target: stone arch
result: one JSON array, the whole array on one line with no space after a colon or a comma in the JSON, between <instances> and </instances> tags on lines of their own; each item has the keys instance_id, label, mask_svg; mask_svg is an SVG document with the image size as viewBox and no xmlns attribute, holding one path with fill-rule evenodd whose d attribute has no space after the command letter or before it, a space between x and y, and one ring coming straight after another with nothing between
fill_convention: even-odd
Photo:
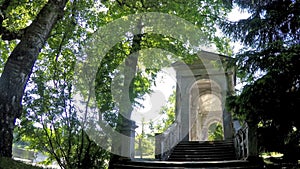
<instances>
[{"instance_id":1,"label":"stone arch","mask_svg":"<svg viewBox=\"0 0 300 169\"><path fill-rule=\"evenodd\" d=\"M224 140L224 131L223 127L224 129L223 123L223 119L222 119L218 117L219 118L214 118L207 120L207 122L203 125L208 127L207 128L207 129L203 131L203 135L201 136L205 136L201 139L206 140L210 139L209 138L209 129L211 126L212 125L215 123L217 123L221 124L222 128L222 133L223 131L222 136Z\"/></svg>"},{"instance_id":2,"label":"stone arch","mask_svg":"<svg viewBox=\"0 0 300 169\"><path fill-rule=\"evenodd\" d=\"M203 141L208 140L208 128L211 123L215 122L219 122L223 125L223 114L221 88L219 84L214 81L210 79L200 79L195 82L189 89L190 97L190 101L189 124L190 128L189 141Z\"/></svg>"},{"instance_id":3,"label":"stone arch","mask_svg":"<svg viewBox=\"0 0 300 169\"><path fill-rule=\"evenodd\" d=\"M209 141L220 140L224 140L224 129L222 123L221 123L217 121L214 122L209 124L208 127L207 136L208 134L208 139ZM222 128L219 128L220 127Z\"/></svg>"},{"instance_id":4,"label":"stone arch","mask_svg":"<svg viewBox=\"0 0 300 169\"><path fill-rule=\"evenodd\" d=\"M176 100L176 110L175 108L177 122L180 124L180 129L179 136L180 140L186 141L190 140L190 136L194 130L191 130L192 126L190 125L193 114L190 112L196 112L197 109L200 109L196 106L199 102L197 100L200 95L213 94L219 98L220 98L222 105L224 139L232 139L233 134L232 131L231 117L231 113L225 110L225 102L228 91L233 91L233 87L235 78L234 69L224 69L221 67L212 65L208 67L204 67L201 59L195 61L191 64L186 64L182 62L177 62L172 65L176 72L177 85ZM214 62L221 58L221 62L226 61L230 59L229 57L217 54L204 51L201 51L200 53L206 63Z\"/></svg>"},{"instance_id":5,"label":"stone arch","mask_svg":"<svg viewBox=\"0 0 300 169\"><path fill-rule=\"evenodd\" d=\"M205 124L207 126L209 126L213 124L214 123L221 123L224 121L222 119L218 118L211 118L213 119L209 119Z\"/></svg>"},{"instance_id":6,"label":"stone arch","mask_svg":"<svg viewBox=\"0 0 300 169\"><path fill-rule=\"evenodd\" d=\"M222 99L221 90L222 92L221 86L215 81L211 79L197 79L197 80L192 82L192 83L188 85L187 90L189 90L185 93L195 94L197 93L200 94L213 93L221 99Z\"/></svg>"}]
</instances>

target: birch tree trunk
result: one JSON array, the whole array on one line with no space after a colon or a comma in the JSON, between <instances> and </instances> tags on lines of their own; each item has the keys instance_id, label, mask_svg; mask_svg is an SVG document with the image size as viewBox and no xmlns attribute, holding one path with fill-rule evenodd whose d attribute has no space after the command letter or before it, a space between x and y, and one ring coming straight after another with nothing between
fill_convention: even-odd
<instances>
[{"instance_id":1,"label":"birch tree trunk","mask_svg":"<svg viewBox=\"0 0 300 169\"><path fill-rule=\"evenodd\" d=\"M67 0L49 0L47 4L44 6L30 26L27 27L18 44L13 51L9 57L5 65L4 69L0 78L0 156L7 157L12 157L12 150L13 132L16 118L20 117L22 110L22 106L21 104L24 91L27 82L31 74L33 66L51 31L59 19L63 17L63 13Z\"/></svg>"}]
</instances>

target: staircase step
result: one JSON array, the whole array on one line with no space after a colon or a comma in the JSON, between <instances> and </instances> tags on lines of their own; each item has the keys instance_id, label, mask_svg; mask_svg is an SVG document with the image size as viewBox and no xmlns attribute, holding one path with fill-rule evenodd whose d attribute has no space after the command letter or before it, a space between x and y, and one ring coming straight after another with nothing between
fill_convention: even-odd
<instances>
[{"instance_id":1,"label":"staircase step","mask_svg":"<svg viewBox=\"0 0 300 169\"><path fill-rule=\"evenodd\" d=\"M221 145L223 146L208 146L194 145L196 146L187 145L185 146L179 145L174 148L177 149L175 148L182 149L201 149L199 148L204 149L231 149L234 147L232 146L227 146Z\"/></svg>"},{"instance_id":2,"label":"staircase step","mask_svg":"<svg viewBox=\"0 0 300 169\"><path fill-rule=\"evenodd\" d=\"M114 169L132 169L136 168L143 169L183 169L189 168L206 169L216 169L220 168L225 169L258 169L260 168L256 165L252 164L247 161L238 160L224 161L206 161L198 162L200 161L194 162L196 161L187 162L183 162L163 161L142 161L138 160L140 161L130 161L117 164L114 164Z\"/></svg>"},{"instance_id":3,"label":"staircase step","mask_svg":"<svg viewBox=\"0 0 300 169\"><path fill-rule=\"evenodd\" d=\"M201 146L187 147L177 146L173 149L176 150L233 150L231 149L235 147L201 147Z\"/></svg>"},{"instance_id":4,"label":"staircase step","mask_svg":"<svg viewBox=\"0 0 300 169\"><path fill-rule=\"evenodd\" d=\"M227 157L225 158L230 157L235 158L235 154L208 154L210 155L204 154L172 154L172 157L183 158L195 158L193 157L199 158L203 157L203 158L207 157L214 158L212 157L218 158Z\"/></svg>"},{"instance_id":5,"label":"staircase step","mask_svg":"<svg viewBox=\"0 0 300 169\"><path fill-rule=\"evenodd\" d=\"M230 145L230 146L234 144L232 143L222 143L224 144L219 143L215 144L211 143L180 143L177 145L192 145L193 147L193 145L208 146L225 146Z\"/></svg>"},{"instance_id":6,"label":"staircase step","mask_svg":"<svg viewBox=\"0 0 300 169\"><path fill-rule=\"evenodd\" d=\"M175 146L169 157L168 161L158 161L154 160L150 161L137 160L127 161L123 161L114 165L113 169L185 169L189 168L206 169L259 169L264 168L256 164L250 163L249 161L243 160L236 160L234 146L233 141L208 141L202 142L196 141L188 142L184 141Z\"/></svg>"},{"instance_id":7,"label":"staircase step","mask_svg":"<svg viewBox=\"0 0 300 169\"><path fill-rule=\"evenodd\" d=\"M233 153L229 153L225 152L217 154L211 153L206 153L206 154L195 152L183 153L185 152L174 152L173 151L172 156L214 156L218 157L229 156L234 156L235 158L235 154Z\"/></svg>"},{"instance_id":8,"label":"staircase step","mask_svg":"<svg viewBox=\"0 0 300 169\"><path fill-rule=\"evenodd\" d=\"M232 148L225 148L227 149L221 148L196 148L198 147L194 148L188 148L184 149L176 147L176 148L173 149L173 152L185 152L183 153L190 152L201 152L206 153L204 152L211 153L217 153L228 152L235 153L235 150Z\"/></svg>"},{"instance_id":9,"label":"staircase step","mask_svg":"<svg viewBox=\"0 0 300 169\"><path fill-rule=\"evenodd\" d=\"M167 160L169 161L226 161L235 159L231 157L226 158L226 157L221 158L209 157L203 157L195 158L197 157L189 158L190 157L180 158L172 157Z\"/></svg>"},{"instance_id":10,"label":"staircase step","mask_svg":"<svg viewBox=\"0 0 300 169\"><path fill-rule=\"evenodd\" d=\"M235 145L231 143L221 144L222 143L216 144L210 144L202 143L204 144L198 143L190 143L192 144L186 143L181 143L177 145L182 146L206 146L210 147L217 146L230 146Z\"/></svg>"},{"instance_id":11,"label":"staircase step","mask_svg":"<svg viewBox=\"0 0 300 169\"><path fill-rule=\"evenodd\" d=\"M236 154L232 151L230 151L216 152L217 151L212 152L206 151L208 152L198 151L174 151L173 150L172 155L195 155L214 156L214 155L217 156L235 155Z\"/></svg>"},{"instance_id":12,"label":"staircase step","mask_svg":"<svg viewBox=\"0 0 300 169\"><path fill-rule=\"evenodd\" d=\"M231 141L227 141L223 140L225 141L182 141L178 144L232 144L235 142Z\"/></svg>"},{"instance_id":13,"label":"staircase step","mask_svg":"<svg viewBox=\"0 0 300 169\"><path fill-rule=\"evenodd\" d=\"M218 161L235 160L236 158L234 146L233 141L183 141L174 147L174 148L169 157L168 161Z\"/></svg>"}]
</instances>

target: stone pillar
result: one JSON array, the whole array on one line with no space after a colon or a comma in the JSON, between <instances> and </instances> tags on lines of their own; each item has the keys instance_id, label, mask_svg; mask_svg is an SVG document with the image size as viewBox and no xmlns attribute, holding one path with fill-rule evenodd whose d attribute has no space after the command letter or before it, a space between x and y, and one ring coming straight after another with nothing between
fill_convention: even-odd
<instances>
[{"instance_id":1,"label":"stone pillar","mask_svg":"<svg viewBox=\"0 0 300 169\"><path fill-rule=\"evenodd\" d=\"M189 116L190 110L189 103L190 105L189 100L190 100L189 95L188 93L184 93L183 95L182 93L181 115L181 133L180 131L181 135L181 140L185 141L189 141L189 133L190 127L189 120L190 122Z\"/></svg>"},{"instance_id":2,"label":"stone pillar","mask_svg":"<svg viewBox=\"0 0 300 169\"><path fill-rule=\"evenodd\" d=\"M155 133L155 159L161 160L162 159L161 156L162 156L161 151L161 146L162 134L160 133Z\"/></svg>"},{"instance_id":3,"label":"stone pillar","mask_svg":"<svg viewBox=\"0 0 300 169\"><path fill-rule=\"evenodd\" d=\"M258 142L257 127L257 123L255 122L248 122L248 128L249 126L248 133L248 156L247 160L251 162L252 163L256 164L260 166L263 166L264 164L263 158L258 156Z\"/></svg>"},{"instance_id":4,"label":"stone pillar","mask_svg":"<svg viewBox=\"0 0 300 169\"><path fill-rule=\"evenodd\" d=\"M223 123L224 139L227 140L231 140L233 137L233 131L232 120L231 113L226 111L227 110L223 110Z\"/></svg>"},{"instance_id":5,"label":"stone pillar","mask_svg":"<svg viewBox=\"0 0 300 169\"><path fill-rule=\"evenodd\" d=\"M120 133L122 134L120 140L120 148L119 150L122 157L121 158L125 159L129 158L130 159L134 158L135 152L134 153L135 135L135 129L139 126L136 126L135 121L125 118L123 118L123 122L119 130Z\"/></svg>"},{"instance_id":6,"label":"stone pillar","mask_svg":"<svg viewBox=\"0 0 300 169\"><path fill-rule=\"evenodd\" d=\"M208 130L207 126L204 126L202 129L201 133L201 137L200 140L207 141L208 139Z\"/></svg>"},{"instance_id":7,"label":"stone pillar","mask_svg":"<svg viewBox=\"0 0 300 169\"><path fill-rule=\"evenodd\" d=\"M253 122L248 122L248 128L249 126L248 133L248 160L257 160L258 158L258 147L257 140L258 142L257 137L257 125Z\"/></svg>"},{"instance_id":8,"label":"stone pillar","mask_svg":"<svg viewBox=\"0 0 300 169\"><path fill-rule=\"evenodd\" d=\"M114 169L114 165L115 163L119 163L123 161L128 161L134 158L135 152L134 154L135 134L135 130L137 127L135 123L136 122L126 118L122 116L120 116L122 124L121 122L117 127L117 132L115 132L113 138L112 143L112 151L113 153L109 161L109 165L108 169Z\"/></svg>"},{"instance_id":9,"label":"stone pillar","mask_svg":"<svg viewBox=\"0 0 300 169\"><path fill-rule=\"evenodd\" d=\"M234 134L238 132L238 131L241 127L240 121L237 119L233 119L232 123L234 132Z\"/></svg>"}]
</instances>

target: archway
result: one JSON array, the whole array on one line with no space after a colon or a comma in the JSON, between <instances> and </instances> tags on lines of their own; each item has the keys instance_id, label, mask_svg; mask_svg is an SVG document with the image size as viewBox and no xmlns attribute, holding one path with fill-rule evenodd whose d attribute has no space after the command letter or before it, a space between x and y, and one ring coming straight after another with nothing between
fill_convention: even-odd
<instances>
[{"instance_id":1,"label":"archway","mask_svg":"<svg viewBox=\"0 0 300 169\"><path fill-rule=\"evenodd\" d=\"M218 108L220 123L224 122L223 123L224 139L232 139L233 134L232 131L232 127L231 114L224 109L224 105L227 93L233 90L234 80L234 69L223 69L217 66L211 66L205 67L203 64L201 58L199 60L187 65L187 64L181 62L177 62L172 65L176 71L177 86L176 89L176 106L175 110L176 116L176 121L178 122L180 129L179 135L180 140L186 141L193 140L202 140L198 133L198 139L190 135L197 135L197 130L202 131L201 126L192 125L195 120L196 122L196 116L198 117L199 111L209 109L204 107L199 105L201 98L210 97L205 94L212 94L215 100L219 100L217 104L223 106L217 106ZM222 62L231 59L225 56L209 52L201 51L201 55L205 61L214 63L218 62L220 58ZM209 115L216 114L211 109ZM199 124L203 124L204 122L200 123L198 119ZM214 108L213 104L209 104ZM203 115L206 113L201 113L199 114Z\"/></svg>"},{"instance_id":2,"label":"archway","mask_svg":"<svg viewBox=\"0 0 300 169\"><path fill-rule=\"evenodd\" d=\"M209 141L220 140L224 140L224 136L223 125L219 122L215 122L211 124L210 124L208 128L208 139Z\"/></svg>"},{"instance_id":3,"label":"archway","mask_svg":"<svg viewBox=\"0 0 300 169\"><path fill-rule=\"evenodd\" d=\"M193 84L190 90L190 103L189 124L190 128L189 141L207 141L209 138L209 126L214 123L218 122L223 129L223 113L221 97L221 89L219 85L215 81L208 79L200 79Z\"/></svg>"}]
</instances>

